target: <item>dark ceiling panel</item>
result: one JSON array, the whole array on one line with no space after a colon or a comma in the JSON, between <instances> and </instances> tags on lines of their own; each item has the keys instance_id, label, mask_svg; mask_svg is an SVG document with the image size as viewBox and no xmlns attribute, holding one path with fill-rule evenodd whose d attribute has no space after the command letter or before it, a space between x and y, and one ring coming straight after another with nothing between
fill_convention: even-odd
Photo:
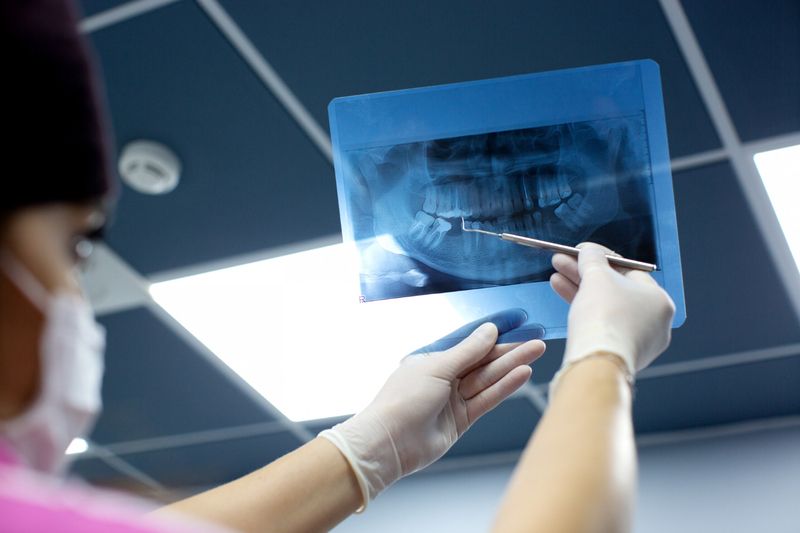
<instances>
[{"instance_id":1,"label":"dark ceiling panel","mask_svg":"<svg viewBox=\"0 0 800 533\"><path fill-rule=\"evenodd\" d=\"M144 486L130 478L122 474L110 466L104 461L95 457L82 458L80 456L69 465L68 476L75 476L95 485L111 487L124 487L128 490L133 491L140 491Z\"/></svg>"},{"instance_id":2,"label":"dark ceiling panel","mask_svg":"<svg viewBox=\"0 0 800 533\"><path fill-rule=\"evenodd\" d=\"M445 457L452 457L509 451L522 449L533 432L540 417L539 413L527 399L519 398L506 400L496 408L477 421L470 429L452 448Z\"/></svg>"},{"instance_id":3,"label":"dark ceiling panel","mask_svg":"<svg viewBox=\"0 0 800 533\"><path fill-rule=\"evenodd\" d=\"M669 431L738 422L747 420L800 414L800 353L798 356L660 378L644 379L637 382L634 406L634 423L638 433Z\"/></svg>"},{"instance_id":4,"label":"dark ceiling panel","mask_svg":"<svg viewBox=\"0 0 800 533\"><path fill-rule=\"evenodd\" d=\"M591 3L557 0L538 1L510 0L489 3L478 0L451 2L402 2L374 1L318 2L311 8L303 2L251 2L247 0L226 0L222 2L270 62L322 124L327 124L327 104L333 97L461 81L644 58L654 59L661 65L672 154L678 156L715 148L719 143L657 2L618 0Z\"/></svg>"},{"instance_id":5,"label":"dark ceiling panel","mask_svg":"<svg viewBox=\"0 0 800 533\"><path fill-rule=\"evenodd\" d=\"M290 452L301 444L296 437L288 433L266 435L191 446L187 446L121 456L123 459L168 488L199 487L211 487L230 481L253 471Z\"/></svg>"},{"instance_id":6,"label":"dark ceiling panel","mask_svg":"<svg viewBox=\"0 0 800 533\"><path fill-rule=\"evenodd\" d=\"M156 489L130 477L113 468L102 459L95 457L89 457L83 458L79 456L69 467L68 475L75 482L83 481L95 486L133 494L153 500L161 499L165 496Z\"/></svg>"},{"instance_id":7,"label":"dark ceiling panel","mask_svg":"<svg viewBox=\"0 0 800 533\"><path fill-rule=\"evenodd\" d=\"M106 370L103 387L104 411L92 435L94 441L103 444L274 420L264 409L243 392L208 361L185 343L157 317L144 308L103 316L100 320L107 329Z\"/></svg>"},{"instance_id":8,"label":"dark ceiling panel","mask_svg":"<svg viewBox=\"0 0 800 533\"><path fill-rule=\"evenodd\" d=\"M554 339L546 341L546 351L544 355L533 364L533 374L531 380L536 383L548 383L552 378L556 371L560 368L566 343L564 339Z\"/></svg>"},{"instance_id":9,"label":"dark ceiling panel","mask_svg":"<svg viewBox=\"0 0 800 533\"><path fill-rule=\"evenodd\" d=\"M764 2L750 1L705 0L683 2L685 10L741 138L751 140L800 130L800 3L796 0L772 0Z\"/></svg>"},{"instance_id":10,"label":"dark ceiling panel","mask_svg":"<svg viewBox=\"0 0 800 533\"><path fill-rule=\"evenodd\" d=\"M113 121L119 146L141 137L163 142L175 150L183 162L182 182L174 192L155 198L124 188L109 238L113 248L142 273L152 273L340 232L334 179L331 167L212 24L193 2L179 2L91 34L104 70Z\"/></svg>"},{"instance_id":11,"label":"dark ceiling panel","mask_svg":"<svg viewBox=\"0 0 800 533\"><path fill-rule=\"evenodd\" d=\"M726 162L675 174L676 203L688 318L682 327L674 331L671 347L658 361L664 363L773 346L800 341L800 326L755 222L751 211L731 167Z\"/></svg>"}]
</instances>

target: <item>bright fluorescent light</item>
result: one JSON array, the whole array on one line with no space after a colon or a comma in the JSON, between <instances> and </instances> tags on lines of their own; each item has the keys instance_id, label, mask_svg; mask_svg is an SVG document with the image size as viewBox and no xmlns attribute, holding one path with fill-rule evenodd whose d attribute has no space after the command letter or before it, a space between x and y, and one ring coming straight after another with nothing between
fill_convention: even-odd
<instances>
[{"instance_id":1,"label":"bright fluorescent light","mask_svg":"<svg viewBox=\"0 0 800 533\"><path fill-rule=\"evenodd\" d=\"M796 264L800 266L800 210L797 205L797 201L800 196L800 144L756 154L754 160L759 172Z\"/></svg>"},{"instance_id":2,"label":"bright fluorescent light","mask_svg":"<svg viewBox=\"0 0 800 533\"><path fill-rule=\"evenodd\" d=\"M357 265L352 262L355 255L343 245L336 245L154 284L149 288L155 300L245 381L288 417L297 421L324 418L353 413L365 406L405 353L430 342L464 323L443 294L358 304Z\"/></svg>"},{"instance_id":3,"label":"bright fluorescent light","mask_svg":"<svg viewBox=\"0 0 800 533\"><path fill-rule=\"evenodd\" d=\"M81 454L87 451L89 447L87 441L82 438L76 438L71 441L65 453L68 455Z\"/></svg>"}]
</instances>

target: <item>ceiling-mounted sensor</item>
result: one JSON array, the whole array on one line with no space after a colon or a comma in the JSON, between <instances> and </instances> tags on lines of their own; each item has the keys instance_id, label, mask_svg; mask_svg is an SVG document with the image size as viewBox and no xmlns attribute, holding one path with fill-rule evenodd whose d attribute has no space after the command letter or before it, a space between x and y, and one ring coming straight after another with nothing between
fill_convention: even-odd
<instances>
[{"instance_id":1,"label":"ceiling-mounted sensor","mask_svg":"<svg viewBox=\"0 0 800 533\"><path fill-rule=\"evenodd\" d=\"M124 183L139 192L147 194L165 194L175 189L180 179L181 164L177 156L166 146L157 142L145 140L136 140L125 145L120 156L118 167L120 175Z\"/></svg>"}]
</instances>

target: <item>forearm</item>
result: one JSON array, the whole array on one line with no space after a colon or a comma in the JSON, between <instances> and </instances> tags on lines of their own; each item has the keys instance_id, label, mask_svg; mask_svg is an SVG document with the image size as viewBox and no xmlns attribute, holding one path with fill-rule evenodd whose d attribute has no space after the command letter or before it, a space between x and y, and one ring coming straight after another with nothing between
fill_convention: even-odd
<instances>
[{"instance_id":1,"label":"forearm","mask_svg":"<svg viewBox=\"0 0 800 533\"><path fill-rule=\"evenodd\" d=\"M494 531L498 533L539 531L586 532L626 531L630 529L630 520L635 494L636 460L632 428L630 389L616 363L604 358L591 358L576 364L563 376L546 412L517 467L500 510Z\"/></svg>"},{"instance_id":2,"label":"forearm","mask_svg":"<svg viewBox=\"0 0 800 533\"><path fill-rule=\"evenodd\" d=\"M213 522L241 531L252 532L266 531L277 533L327 531L351 514L362 504L360 489L348 463L336 447L325 439L317 438L267 466L239 479L160 509L157 513L181 513Z\"/></svg>"}]
</instances>

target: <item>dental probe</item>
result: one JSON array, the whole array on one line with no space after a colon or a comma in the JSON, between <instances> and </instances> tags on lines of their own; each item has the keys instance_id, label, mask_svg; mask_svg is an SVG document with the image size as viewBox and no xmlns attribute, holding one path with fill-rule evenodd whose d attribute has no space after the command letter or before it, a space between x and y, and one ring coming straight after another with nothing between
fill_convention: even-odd
<instances>
[{"instance_id":1,"label":"dental probe","mask_svg":"<svg viewBox=\"0 0 800 533\"><path fill-rule=\"evenodd\" d=\"M500 238L520 245L549 250L577 257L579 253L579 249L574 247L508 233L497 233L479 229L466 229L464 217L461 217L462 223L462 231L480 233ZM657 269L657 265L607 254L605 255L610 264L621 267L651 272Z\"/></svg>"}]
</instances>

